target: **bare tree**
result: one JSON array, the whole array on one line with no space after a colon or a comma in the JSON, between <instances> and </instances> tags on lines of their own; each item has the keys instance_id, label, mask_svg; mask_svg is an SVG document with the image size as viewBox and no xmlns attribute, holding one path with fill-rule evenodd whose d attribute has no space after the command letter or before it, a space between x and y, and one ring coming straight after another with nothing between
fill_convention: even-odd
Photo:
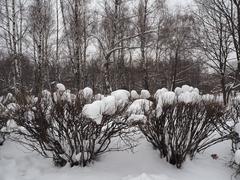
<instances>
[{"instance_id":1,"label":"bare tree","mask_svg":"<svg viewBox=\"0 0 240 180\"><path fill-rule=\"evenodd\" d=\"M228 83L230 81L231 83L230 75L235 72L234 68L230 65L230 56L232 52L233 43L232 40L231 35L228 28L227 21L223 14L219 11L217 6L215 6L213 1L197 1L199 6L199 12L197 17L202 27L201 33L199 33L200 42L202 42L201 47L205 54L207 58L206 62L208 66L214 69L219 76L222 95L223 93L223 98L224 104L227 104L229 100L229 96L231 92L232 88Z\"/></svg>"},{"instance_id":2,"label":"bare tree","mask_svg":"<svg viewBox=\"0 0 240 180\"><path fill-rule=\"evenodd\" d=\"M13 62L12 67L13 76L12 84L16 91L18 89L17 88L21 86L21 64L20 59L21 59L23 43L23 38L24 40L27 27L24 24L24 19L23 15L25 11L25 6L24 6L26 2L21 0L19 1L13 0L9 1L5 0L0 2L3 8L0 14L1 23L0 27L1 31L1 38L5 41L8 54L12 59Z\"/></svg>"},{"instance_id":3,"label":"bare tree","mask_svg":"<svg viewBox=\"0 0 240 180\"><path fill-rule=\"evenodd\" d=\"M186 83L186 78L187 78L185 73L192 69L193 63L189 63L192 61L196 61L197 57L195 52L197 51L198 43L194 36L197 31L195 31L195 22L193 16L191 15L180 12L173 15L169 14L167 20L163 23L164 28L162 28L164 43L165 54L163 55L169 62L169 67L166 72L168 75L170 80L167 85L172 91L179 85Z\"/></svg>"},{"instance_id":4,"label":"bare tree","mask_svg":"<svg viewBox=\"0 0 240 180\"><path fill-rule=\"evenodd\" d=\"M143 33L151 29L149 17L152 10L149 6L150 6L150 1L148 0L140 0L138 5L137 14L137 28L136 26L137 31L140 35L139 36L141 56L140 68L143 70L143 88L145 89L149 89L149 76L148 61L147 52L146 54L148 44L150 41L150 35Z\"/></svg>"},{"instance_id":5,"label":"bare tree","mask_svg":"<svg viewBox=\"0 0 240 180\"><path fill-rule=\"evenodd\" d=\"M67 56L72 64L73 68L73 72L75 79L75 85L74 83L75 88L79 89L87 85L87 50L89 43L89 34L91 21L89 15L89 5L90 1L82 0L73 0L66 2L61 0L60 3L62 18L64 29L64 33L66 41L66 45L68 49Z\"/></svg>"},{"instance_id":6,"label":"bare tree","mask_svg":"<svg viewBox=\"0 0 240 180\"><path fill-rule=\"evenodd\" d=\"M240 74L240 45L239 47L240 39L240 5L238 0L211 0L213 1L209 1L209 5L208 9L217 10L223 19L224 18L229 32L231 35L232 40L233 44L234 54L233 56L236 60L237 64L235 68L235 73L233 83L232 83L230 88L232 89L236 89L239 85L239 81L240 77L239 72ZM208 4L207 2L204 3Z\"/></svg>"},{"instance_id":7,"label":"bare tree","mask_svg":"<svg viewBox=\"0 0 240 180\"><path fill-rule=\"evenodd\" d=\"M39 94L43 88L50 88L49 70L50 62L50 38L53 32L52 8L52 5L50 1L42 0L36 0L34 1L33 1L29 8L30 11L29 16L29 20L30 32L32 39L34 48L35 60L35 83L36 93Z\"/></svg>"}]
</instances>

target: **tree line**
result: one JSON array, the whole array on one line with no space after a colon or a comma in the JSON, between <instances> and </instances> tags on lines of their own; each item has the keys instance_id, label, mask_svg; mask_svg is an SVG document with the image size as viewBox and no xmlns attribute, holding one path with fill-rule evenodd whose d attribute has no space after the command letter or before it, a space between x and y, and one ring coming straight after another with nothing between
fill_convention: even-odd
<instances>
[{"instance_id":1,"label":"tree line","mask_svg":"<svg viewBox=\"0 0 240 180\"><path fill-rule=\"evenodd\" d=\"M1 44L0 51L0 89L2 94L11 91L15 92L20 89L25 89L39 95L43 89L52 89L55 82L61 82L69 87L73 92L88 86L96 92L108 93L116 89L138 90L145 89L152 91L164 87L173 90L178 86L185 84L197 87L204 92L219 92L223 93L224 102L227 103L231 92L237 89L239 85L240 59L240 3L236 0L196 0L190 11L179 8L174 12L170 10L164 0L104 0L100 1L86 0L1 0L0 17L0 40Z\"/></svg>"}]
</instances>

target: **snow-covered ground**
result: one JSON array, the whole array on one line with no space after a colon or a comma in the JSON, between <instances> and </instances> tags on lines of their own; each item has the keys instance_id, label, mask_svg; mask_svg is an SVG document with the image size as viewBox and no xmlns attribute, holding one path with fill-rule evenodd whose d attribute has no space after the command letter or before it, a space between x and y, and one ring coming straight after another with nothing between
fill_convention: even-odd
<instances>
[{"instance_id":1,"label":"snow-covered ground","mask_svg":"<svg viewBox=\"0 0 240 180\"><path fill-rule=\"evenodd\" d=\"M233 171L228 167L228 163L231 157L230 147L230 143L228 142L221 143L214 146L203 153L198 155L193 161L187 161L180 170L159 158L159 153L151 148L153 147L142 138L140 145L136 148L135 148L133 153L130 151L105 153L100 159L89 167L83 168L79 168L77 167L71 168L67 166L63 168L58 168L54 167L49 159L45 159L34 152L30 152L21 146L13 142L7 142L2 146L0 148L0 180L75 180L79 179L84 180L231 180L235 179ZM216 160L212 159L211 154L216 154L220 157Z\"/></svg>"}]
</instances>

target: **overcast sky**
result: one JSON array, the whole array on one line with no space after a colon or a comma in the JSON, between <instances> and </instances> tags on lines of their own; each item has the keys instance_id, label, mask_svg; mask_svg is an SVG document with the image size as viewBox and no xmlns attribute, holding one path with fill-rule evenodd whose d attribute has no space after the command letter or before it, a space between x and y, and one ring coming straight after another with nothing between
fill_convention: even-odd
<instances>
[{"instance_id":1,"label":"overcast sky","mask_svg":"<svg viewBox=\"0 0 240 180\"><path fill-rule=\"evenodd\" d=\"M193 0L167 0L167 3L170 7L179 6L185 7L191 5L193 2Z\"/></svg>"}]
</instances>

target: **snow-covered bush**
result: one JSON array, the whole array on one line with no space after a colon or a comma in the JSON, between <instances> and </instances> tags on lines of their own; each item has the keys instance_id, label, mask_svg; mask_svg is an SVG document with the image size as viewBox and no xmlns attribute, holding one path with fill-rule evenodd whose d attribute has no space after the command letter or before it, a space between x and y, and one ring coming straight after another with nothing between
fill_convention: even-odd
<instances>
[{"instance_id":1,"label":"snow-covered bush","mask_svg":"<svg viewBox=\"0 0 240 180\"><path fill-rule=\"evenodd\" d=\"M155 100L158 100L159 99L159 95L160 96L166 92L167 92L169 91L165 88L163 88L158 90L157 90L155 94L154 95Z\"/></svg>"},{"instance_id":2,"label":"snow-covered bush","mask_svg":"<svg viewBox=\"0 0 240 180\"><path fill-rule=\"evenodd\" d=\"M128 105L130 97L130 92L126 90L118 89L120 90L113 91L111 94L111 96L114 96L116 100L116 103L118 107L118 109L122 109Z\"/></svg>"},{"instance_id":3,"label":"snow-covered bush","mask_svg":"<svg viewBox=\"0 0 240 180\"><path fill-rule=\"evenodd\" d=\"M150 92L147 90L141 90L140 98L143 99L149 99L151 96Z\"/></svg>"},{"instance_id":4,"label":"snow-covered bush","mask_svg":"<svg viewBox=\"0 0 240 180\"><path fill-rule=\"evenodd\" d=\"M147 122L139 125L140 129L146 137L148 141L152 143L154 147L158 149L162 157L166 157L166 160L172 164L180 168L182 164L185 160L188 155L192 158L198 152L204 149L216 141L216 139L212 139L212 136L216 129L215 125L222 114L222 106L215 104L193 103L182 103L178 103L163 105L162 112L160 116L153 114L149 116Z\"/></svg>"},{"instance_id":5,"label":"snow-covered bush","mask_svg":"<svg viewBox=\"0 0 240 180\"><path fill-rule=\"evenodd\" d=\"M136 92L138 91L132 90L130 94L131 94L131 100L133 100L133 101L140 98L139 94Z\"/></svg>"},{"instance_id":6,"label":"snow-covered bush","mask_svg":"<svg viewBox=\"0 0 240 180\"><path fill-rule=\"evenodd\" d=\"M151 100L143 99L137 99L139 100L135 100L129 107L127 111L127 114L130 115L143 115L148 113L148 111L149 113L153 105L153 102L149 101Z\"/></svg>"},{"instance_id":7,"label":"snow-covered bush","mask_svg":"<svg viewBox=\"0 0 240 180\"><path fill-rule=\"evenodd\" d=\"M123 100L120 103L121 108L117 108L113 110L114 107L120 100L119 96L109 96L104 98L100 101L96 101L90 104L87 104L86 97L78 96L75 103L69 103L66 101L59 101L50 104L50 108L43 108L41 100L37 102L35 107L25 106L21 106L19 110L19 119L16 120L22 128L16 132L25 138L18 140L38 152L45 157L52 158L57 166L63 166L68 163L72 166L86 166L94 160L100 155L105 152L113 150L118 150L122 147L115 147L111 143L117 136L127 142L128 132L129 134L127 120L122 115L126 108L126 104L123 108ZM126 148L132 148L129 143ZM91 94L87 92L87 97Z\"/></svg>"},{"instance_id":8,"label":"snow-covered bush","mask_svg":"<svg viewBox=\"0 0 240 180\"><path fill-rule=\"evenodd\" d=\"M174 92L168 91L164 89L160 90L155 93L155 102L153 102L149 114L149 108L147 114L144 112L145 118L139 117L138 126L147 139L155 148L159 150L161 157L165 159L170 163L180 168L188 155L192 158L199 152L224 139L220 136L215 138L214 135L218 127L218 122L224 112L224 108L221 103L214 101L203 101L197 90L188 86L184 86L183 88L178 89ZM134 121L138 120L135 116ZM139 106L137 110L139 113ZM144 114L142 113L138 115Z\"/></svg>"}]
</instances>

